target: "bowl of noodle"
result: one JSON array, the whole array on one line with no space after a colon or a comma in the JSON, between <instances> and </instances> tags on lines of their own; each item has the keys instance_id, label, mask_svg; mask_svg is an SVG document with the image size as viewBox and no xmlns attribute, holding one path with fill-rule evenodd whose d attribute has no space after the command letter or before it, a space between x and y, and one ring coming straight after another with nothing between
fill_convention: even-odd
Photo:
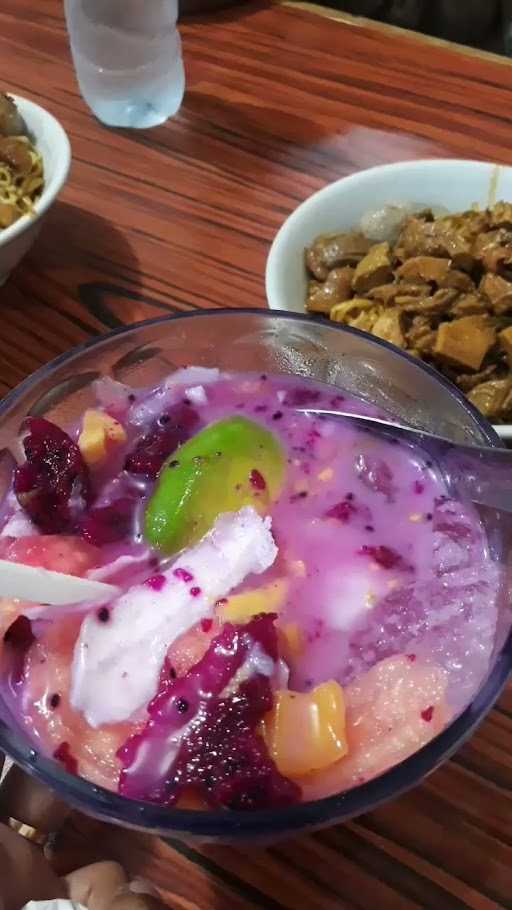
<instances>
[{"instance_id":1,"label":"bowl of noodle","mask_svg":"<svg viewBox=\"0 0 512 910\"><path fill-rule=\"evenodd\" d=\"M54 202L66 181L70 169L71 153L68 137L60 123L45 109L33 102L15 95L0 95L0 286L5 282L13 268L20 262L32 245L41 227L43 217Z\"/></svg>"}]
</instances>

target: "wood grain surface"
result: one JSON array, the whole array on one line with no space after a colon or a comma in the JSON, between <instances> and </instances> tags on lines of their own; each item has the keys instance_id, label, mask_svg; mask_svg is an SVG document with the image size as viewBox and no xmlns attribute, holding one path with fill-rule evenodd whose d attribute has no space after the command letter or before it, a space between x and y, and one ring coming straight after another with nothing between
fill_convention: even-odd
<instances>
[{"instance_id":1,"label":"wood grain surface","mask_svg":"<svg viewBox=\"0 0 512 910\"><path fill-rule=\"evenodd\" d=\"M0 7L0 84L6 89L29 96L55 112L71 136L74 160L70 181L44 227L35 249L0 292L0 393L5 392L41 364L79 342L115 326L159 314L203 307L265 305L263 275L269 243L284 218L300 201L332 179L376 163L432 155L478 157L512 164L512 69L507 62L471 55L373 26L336 22L296 9L250 3L212 18L182 24L188 83L184 106L175 120L151 132L111 131L99 126L79 97L70 62L60 0L2 0ZM191 910L334 910L340 908L368 910L444 910L512 908L512 692L508 692L476 735L455 758L410 794L350 824L281 844L269 850L165 843L74 816L60 840L55 860L63 870L97 856L119 857L134 873L155 881L171 906Z\"/></svg>"}]
</instances>

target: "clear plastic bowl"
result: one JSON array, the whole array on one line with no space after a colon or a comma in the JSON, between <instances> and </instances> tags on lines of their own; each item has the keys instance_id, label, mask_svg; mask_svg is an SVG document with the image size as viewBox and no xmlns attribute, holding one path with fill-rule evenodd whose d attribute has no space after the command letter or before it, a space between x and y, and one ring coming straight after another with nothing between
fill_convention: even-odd
<instances>
[{"instance_id":1,"label":"clear plastic bowl","mask_svg":"<svg viewBox=\"0 0 512 910\"><path fill-rule=\"evenodd\" d=\"M323 381L375 402L413 425L438 431L455 439L500 445L495 431L456 389L428 367L367 334L289 313L252 310L217 310L153 320L134 327L121 329L69 352L35 373L4 399L0 406L0 447L14 447L21 422L27 414L44 415L63 424L76 420L85 408L93 404L92 381L106 374L137 387L154 384L176 368L192 364L231 370L292 374ZM368 811L419 782L457 749L491 708L506 683L512 664L512 641L507 593L505 589L493 664L488 677L469 707L438 737L401 764L373 780L340 795L279 810L248 812L207 811L168 809L124 798L65 772L61 765L39 753L0 700L0 747L25 769L56 791L64 800L92 816L159 835L228 841L245 839L267 841L311 828L333 824ZM500 560L506 541L495 514L487 516L496 560ZM0 450L0 485L8 483L8 460Z\"/></svg>"}]
</instances>

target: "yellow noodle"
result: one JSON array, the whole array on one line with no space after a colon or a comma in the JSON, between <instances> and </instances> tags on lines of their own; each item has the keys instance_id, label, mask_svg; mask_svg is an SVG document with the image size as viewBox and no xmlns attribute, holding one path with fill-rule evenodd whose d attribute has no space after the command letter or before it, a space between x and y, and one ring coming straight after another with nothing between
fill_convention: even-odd
<instances>
[{"instance_id":1,"label":"yellow noodle","mask_svg":"<svg viewBox=\"0 0 512 910\"><path fill-rule=\"evenodd\" d=\"M33 199L36 193L43 185L43 180L42 176L31 174L26 177L18 184L20 195L23 197L28 196Z\"/></svg>"},{"instance_id":2,"label":"yellow noodle","mask_svg":"<svg viewBox=\"0 0 512 910\"><path fill-rule=\"evenodd\" d=\"M12 191L12 189L8 187L2 187L0 190L0 199L5 203L13 204L15 206L17 205L18 197L18 193Z\"/></svg>"},{"instance_id":3,"label":"yellow noodle","mask_svg":"<svg viewBox=\"0 0 512 910\"><path fill-rule=\"evenodd\" d=\"M27 136L14 137L28 147L31 160L31 166L28 174L19 174L9 164L0 161L0 206L12 206L14 210L13 222L17 220L24 215L33 213L34 203L40 195L44 186L44 166L42 156L32 145ZM4 219L0 219L0 232L2 228L2 222L6 217L7 212L4 208Z\"/></svg>"}]
</instances>

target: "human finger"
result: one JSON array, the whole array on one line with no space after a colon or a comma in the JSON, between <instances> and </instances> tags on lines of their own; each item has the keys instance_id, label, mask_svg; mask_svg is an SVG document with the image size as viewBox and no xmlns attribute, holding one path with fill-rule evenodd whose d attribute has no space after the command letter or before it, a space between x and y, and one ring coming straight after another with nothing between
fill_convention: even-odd
<instances>
[{"instance_id":1,"label":"human finger","mask_svg":"<svg viewBox=\"0 0 512 910\"><path fill-rule=\"evenodd\" d=\"M82 904L90 910L155 910L164 910L165 905L160 899L157 891L151 884L140 879L136 879L129 882L123 869L117 862L100 862L81 869L66 876L66 880L70 900Z\"/></svg>"},{"instance_id":2,"label":"human finger","mask_svg":"<svg viewBox=\"0 0 512 910\"><path fill-rule=\"evenodd\" d=\"M48 900L66 896L66 890L64 885L53 871L45 858L42 850L4 825L0 823L0 905L3 910L17 910L30 900Z\"/></svg>"},{"instance_id":3,"label":"human finger","mask_svg":"<svg viewBox=\"0 0 512 910\"><path fill-rule=\"evenodd\" d=\"M85 906L90 910L109 910L112 901L122 888L128 886L128 880L123 868L119 863L111 861L105 861L96 863L77 870L64 877L66 883L70 900Z\"/></svg>"},{"instance_id":4,"label":"human finger","mask_svg":"<svg viewBox=\"0 0 512 910\"><path fill-rule=\"evenodd\" d=\"M135 892L130 890L130 886L126 889L122 889L114 898L109 906L109 910L168 910L167 906L158 896L148 893Z\"/></svg>"},{"instance_id":5,"label":"human finger","mask_svg":"<svg viewBox=\"0 0 512 910\"><path fill-rule=\"evenodd\" d=\"M48 863L41 848L20 835L9 827L11 821L36 829L37 834L43 837L59 827L67 811L45 787L26 775L19 769L14 767L9 770L0 787L0 820L8 824L0 824L0 903L7 910L17 910L30 900L45 900L65 896L65 887ZM4 756L0 754L0 767Z\"/></svg>"}]
</instances>

